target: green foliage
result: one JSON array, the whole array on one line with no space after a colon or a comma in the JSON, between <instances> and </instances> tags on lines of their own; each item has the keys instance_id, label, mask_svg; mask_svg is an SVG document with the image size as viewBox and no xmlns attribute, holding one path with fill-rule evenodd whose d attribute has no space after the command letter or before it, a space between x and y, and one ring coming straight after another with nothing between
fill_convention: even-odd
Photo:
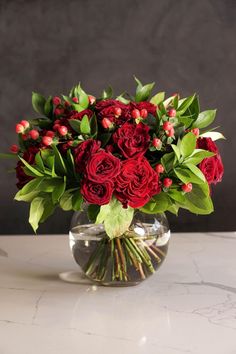
<instances>
[{"instance_id":1,"label":"green foliage","mask_svg":"<svg viewBox=\"0 0 236 354\"><path fill-rule=\"evenodd\" d=\"M103 90L102 93L101 98L104 99L111 99L113 95L113 90L111 86L107 87L109 88Z\"/></svg>"},{"instance_id":2,"label":"green foliage","mask_svg":"<svg viewBox=\"0 0 236 354\"><path fill-rule=\"evenodd\" d=\"M87 211L89 219L91 222L95 222L98 214L99 214L100 208L100 206L95 204L89 204L88 207L88 211Z\"/></svg>"},{"instance_id":3,"label":"green foliage","mask_svg":"<svg viewBox=\"0 0 236 354\"><path fill-rule=\"evenodd\" d=\"M158 93L150 99L150 102L156 105L157 105L164 101L165 96L165 92L160 92Z\"/></svg>"},{"instance_id":4,"label":"green foliage","mask_svg":"<svg viewBox=\"0 0 236 354\"><path fill-rule=\"evenodd\" d=\"M226 139L222 133L218 132L210 131L212 132L207 132L200 135L200 137L208 137L212 139L214 141L221 139Z\"/></svg>"},{"instance_id":5,"label":"green foliage","mask_svg":"<svg viewBox=\"0 0 236 354\"><path fill-rule=\"evenodd\" d=\"M184 158L190 156L193 152L196 147L196 139L197 139L195 135L194 134L190 132L191 133L186 134L181 141L181 142L179 145L180 152L181 154Z\"/></svg>"},{"instance_id":6,"label":"green foliage","mask_svg":"<svg viewBox=\"0 0 236 354\"><path fill-rule=\"evenodd\" d=\"M49 96L44 105L44 113L46 117L51 118L53 114L53 105L52 96Z\"/></svg>"},{"instance_id":7,"label":"green foliage","mask_svg":"<svg viewBox=\"0 0 236 354\"><path fill-rule=\"evenodd\" d=\"M195 127L200 128L204 128L208 126L214 121L216 114L216 110L206 110L208 111L201 112L198 116L198 117L195 122L194 122L192 126L193 128Z\"/></svg>"},{"instance_id":8,"label":"green foliage","mask_svg":"<svg viewBox=\"0 0 236 354\"><path fill-rule=\"evenodd\" d=\"M164 212L167 210L170 204L170 200L168 194L164 192L162 192L151 198L151 200L141 208L139 209L142 211L149 214L163 213Z\"/></svg>"},{"instance_id":9,"label":"green foliage","mask_svg":"<svg viewBox=\"0 0 236 354\"><path fill-rule=\"evenodd\" d=\"M74 119L70 119L69 122L70 125L75 132L80 133L80 129L81 121Z\"/></svg>"},{"instance_id":10,"label":"green foliage","mask_svg":"<svg viewBox=\"0 0 236 354\"><path fill-rule=\"evenodd\" d=\"M33 199L30 206L29 223L30 223L35 233L37 231L39 222L42 217L44 212L45 198L43 197L37 197Z\"/></svg>"},{"instance_id":11,"label":"green foliage","mask_svg":"<svg viewBox=\"0 0 236 354\"><path fill-rule=\"evenodd\" d=\"M44 115L45 113L44 109L46 101L45 97L40 94L33 92L32 95L32 105L34 109L37 113L42 114Z\"/></svg>"},{"instance_id":12,"label":"green foliage","mask_svg":"<svg viewBox=\"0 0 236 354\"><path fill-rule=\"evenodd\" d=\"M137 84L135 99L136 102L146 101L148 99L155 84L154 82L149 84L147 84L143 86L141 82L135 76L135 81L136 81L138 85Z\"/></svg>"},{"instance_id":13,"label":"green foliage","mask_svg":"<svg viewBox=\"0 0 236 354\"><path fill-rule=\"evenodd\" d=\"M84 115L81 122L80 129L80 130L82 134L90 134L91 131L89 119L87 115Z\"/></svg>"},{"instance_id":14,"label":"green foliage","mask_svg":"<svg viewBox=\"0 0 236 354\"><path fill-rule=\"evenodd\" d=\"M122 235L129 227L132 221L133 217L134 209L129 206L126 210L122 205L116 198L112 198L109 204L101 206L100 210L97 216L96 223L100 224L104 223L104 227L107 234L110 238L118 237Z\"/></svg>"}]
</instances>

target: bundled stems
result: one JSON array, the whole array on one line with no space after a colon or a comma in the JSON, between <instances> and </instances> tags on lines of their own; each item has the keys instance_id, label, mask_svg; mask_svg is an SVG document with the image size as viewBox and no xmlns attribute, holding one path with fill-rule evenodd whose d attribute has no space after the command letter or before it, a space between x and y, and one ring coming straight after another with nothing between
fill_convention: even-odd
<instances>
[{"instance_id":1,"label":"bundled stems","mask_svg":"<svg viewBox=\"0 0 236 354\"><path fill-rule=\"evenodd\" d=\"M125 283L131 281L138 281L143 280L155 271L162 262L166 255L162 248L155 246L155 238L153 238L150 245L150 238L143 238L121 237L112 239L104 238L100 240L85 266L85 272L87 276L92 278L97 281L104 283L114 281Z\"/></svg>"}]
</instances>

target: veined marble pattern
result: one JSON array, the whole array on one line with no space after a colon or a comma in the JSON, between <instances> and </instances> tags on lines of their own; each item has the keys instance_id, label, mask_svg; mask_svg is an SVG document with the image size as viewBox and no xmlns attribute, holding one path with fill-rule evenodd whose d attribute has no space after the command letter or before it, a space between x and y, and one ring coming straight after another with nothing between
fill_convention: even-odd
<instances>
[{"instance_id":1,"label":"veined marble pattern","mask_svg":"<svg viewBox=\"0 0 236 354\"><path fill-rule=\"evenodd\" d=\"M123 288L112 288L98 287L81 278L79 283L69 283L59 279L59 274L71 271L77 271L77 266L73 260L69 249L67 236L22 236L0 237L0 354L136 354L177 354L181 353L210 354L236 354L236 233L189 233L172 235L168 257L159 271L142 284L135 287Z\"/></svg>"}]
</instances>

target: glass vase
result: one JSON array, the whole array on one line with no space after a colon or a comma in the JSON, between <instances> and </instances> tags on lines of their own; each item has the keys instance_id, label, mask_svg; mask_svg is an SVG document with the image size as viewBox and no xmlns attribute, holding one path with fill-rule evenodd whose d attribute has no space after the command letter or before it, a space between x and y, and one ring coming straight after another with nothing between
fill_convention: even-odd
<instances>
[{"instance_id":1,"label":"glass vase","mask_svg":"<svg viewBox=\"0 0 236 354\"><path fill-rule=\"evenodd\" d=\"M111 239L107 236L102 224L96 224L90 221L85 207L83 211L79 212L75 212L72 218L71 227L69 234L70 247L76 263L80 266L86 277L96 283L108 286L125 286L136 285L148 278L157 271L163 262L167 255L170 233L168 222L165 214L147 214L140 211L135 211L132 222L128 229L122 236Z\"/></svg>"}]
</instances>

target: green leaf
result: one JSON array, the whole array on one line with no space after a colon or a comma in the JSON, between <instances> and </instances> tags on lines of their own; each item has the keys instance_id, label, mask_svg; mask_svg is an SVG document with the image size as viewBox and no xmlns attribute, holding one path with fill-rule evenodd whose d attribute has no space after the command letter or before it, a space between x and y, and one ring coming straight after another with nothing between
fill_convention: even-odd
<instances>
[{"instance_id":1,"label":"green leaf","mask_svg":"<svg viewBox=\"0 0 236 354\"><path fill-rule=\"evenodd\" d=\"M89 101L88 96L85 92L81 87L80 85L79 85L75 87L75 94L79 99L79 105L85 109L89 106Z\"/></svg>"},{"instance_id":2,"label":"green leaf","mask_svg":"<svg viewBox=\"0 0 236 354\"><path fill-rule=\"evenodd\" d=\"M100 134L99 137L100 142L101 140L102 146L103 147L108 143L110 139L112 134L110 133L103 133L105 134Z\"/></svg>"},{"instance_id":3,"label":"green leaf","mask_svg":"<svg viewBox=\"0 0 236 354\"><path fill-rule=\"evenodd\" d=\"M157 195L151 198L151 200L141 208L139 209L142 211L146 213L151 214L162 213L167 210L170 203L170 201L167 193L163 192L162 192Z\"/></svg>"},{"instance_id":4,"label":"green leaf","mask_svg":"<svg viewBox=\"0 0 236 354\"><path fill-rule=\"evenodd\" d=\"M37 119L33 119L29 120L29 122L31 125L38 126L41 128L48 128L52 123L52 121L50 119L46 118L35 118Z\"/></svg>"},{"instance_id":5,"label":"green leaf","mask_svg":"<svg viewBox=\"0 0 236 354\"><path fill-rule=\"evenodd\" d=\"M40 151L35 155L35 162L39 169L43 172L45 171L44 163L43 162Z\"/></svg>"},{"instance_id":6,"label":"green leaf","mask_svg":"<svg viewBox=\"0 0 236 354\"><path fill-rule=\"evenodd\" d=\"M193 183L193 188L191 192L190 193L186 193L186 198L185 207L190 211L197 214L210 214L214 210L212 201L209 195L209 188L207 183L206 183L198 185L194 184Z\"/></svg>"},{"instance_id":7,"label":"green leaf","mask_svg":"<svg viewBox=\"0 0 236 354\"><path fill-rule=\"evenodd\" d=\"M168 211L177 216L178 216L179 206L174 203L173 203L170 205L169 206L167 210Z\"/></svg>"},{"instance_id":8,"label":"green leaf","mask_svg":"<svg viewBox=\"0 0 236 354\"><path fill-rule=\"evenodd\" d=\"M185 166L192 171L195 175L196 176L204 182L206 181L205 177L201 170L196 166L194 164L188 163L184 163Z\"/></svg>"},{"instance_id":9,"label":"green leaf","mask_svg":"<svg viewBox=\"0 0 236 354\"><path fill-rule=\"evenodd\" d=\"M95 114L91 117L90 122L90 124L91 136L96 139L98 130L98 127L96 115Z\"/></svg>"},{"instance_id":10,"label":"green leaf","mask_svg":"<svg viewBox=\"0 0 236 354\"><path fill-rule=\"evenodd\" d=\"M54 205L50 196L46 196L48 197L44 197L44 210L42 216L40 220L40 224L41 223L45 222L48 218L50 216L54 213L55 209L55 205Z\"/></svg>"},{"instance_id":11,"label":"green leaf","mask_svg":"<svg viewBox=\"0 0 236 354\"><path fill-rule=\"evenodd\" d=\"M200 128L204 128L208 126L214 121L216 114L216 110L206 110L208 111L201 112L198 116L198 117L195 122L194 122L192 126L193 128L195 127Z\"/></svg>"},{"instance_id":12,"label":"green leaf","mask_svg":"<svg viewBox=\"0 0 236 354\"><path fill-rule=\"evenodd\" d=\"M17 196L21 196L27 194L28 194L37 190L38 190L39 185L43 182L44 178L45 177L38 177L36 178L35 178L30 181L25 185L24 186L17 194L19 195ZM15 198L17 197L14 198L17 200L19 200Z\"/></svg>"},{"instance_id":13,"label":"green leaf","mask_svg":"<svg viewBox=\"0 0 236 354\"><path fill-rule=\"evenodd\" d=\"M183 204L185 201L185 195L181 192L183 191L179 191L176 189L171 189L168 191L168 195L169 195L172 200L173 198L173 200Z\"/></svg>"},{"instance_id":14,"label":"green leaf","mask_svg":"<svg viewBox=\"0 0 236 354\"><path fill-rule=\"evenodd\" d=\"M164 101L165 96L165 92L160 92L158 93L150 99L150 103L155 104L153 105L158 105L160 103Z\"/></svg>"},{"instance_id":15,"label":"green leaf","mask_svg":"<svg viewBox=\"0 0 236 354\"><path fill-rule=\"evenodd\" d=\"M207 132L200 135L200 137L208 137L212 139L214 141L221 139L226 139L223 134L219 133L221 132L216 132L212 131L211 132Z\"/></svg>"},{"instance_id":16,"label":"green leaf","mask_svg":"<svg viewBox=\"0 0 236 354\"><path fill-rule=\"evenodd\" d=\"M175 158L175 153L173 152L169 153L166 153L161 159L161 163L164 167L164 168L167 173L171 170L173 169Z\"/></svg>"},{"instance_id":17,"label":"green leaf","mask_svg":"<svg viewBox=\"0 0 236 354\"><path fill-rule=\"evenodd\" d=\"M91 132L89 119L87 115L84 115L81 122L80 129L82 134L90 134L90 132Z\"/></svg>"},{"instance_id":18,"label":"green leaf","mask_svg":"<svg viewBox=\"0 0 236 354\"><path fill-rule=\"evenodd\" d=\"M176 156L179 161L180 159L180 150L177 145L171 144L172 149L173 149Z\"/></svg>"},{"instance_id":19,"label":"green leaf","mask_svg":"<svg viewBox=\"0 0 236 354\"><path fill-rule=\"evenodd\" d=\"M113 90L111 86L107 87L109 88L103 90L102 93L101 98L104 99L108 99L112 98L113 94Z\"/></svg>"},{"instance_id":20,"label":"green leaf","mask_svg":"<svg viewBox=\"0 0 236 354\"><path fill-rule=\"evenodd\" d=\"M155 84L154 82L143 86L141 82L135 77L135 81L139 84L138 85L136 89L135 101L138 102L144 101L148 99Z\"/></svg>"},{"instance_id":21,"label":"green leaf","mask_svg":"<svg viewBox=\"0 0 236 354\"><path fill-rule=\"evenodd\" d=\"M69 123L72 128L75 132L80 133L80 129L81 121L74 119L69 119Z\"/></svg>"},{"instance_id":22,"label":"green leaf","mask_svg":"<svg viewBox=\"0 0 236 354\"><path fill-rule=\"evenodd\" d=\"M190 156L185 159L184 164L186 163L190 163L196 165L197 165L205 158L211 157L215 155L214 153L206 150L199 149L195 149L195 151Z\"/></svg>"},{"instance_id":23,"label":"green leaf","mask_svg":"<svg viewBox=\"0 0 236 354\"><path fill-rule=\"evenodd\" d=\"M44 112L45 116L50 118L51 116L52 118L53 112L53 107L52 96L49 96L44 105Z\"/></svg>"},{"instance_id":24,"label":"green leaf","mask_svg":"<svg viewBox=\"0 0 236 354\"><path fill-rule=\"evenodd\" d=\"M53 204L55 204L59 201L61 196L62 196L65 191L66 185L66 176L64 176L64 180L59 180L59 183L57 183L57 186L55 186L52 192L52 200Z\"/></svg>"},{"instance_id":25,"label":"green leaf","mask_svg":"<svg viewBox=\"0 0 236 354\"><path fill-rule=\"evenodd\" d=\"M104 227L107 234L111 238L118 237L124 234L128 229L132 221L133 217L134 209L130 207L124 209L122 205L116 198L113 198L109 204L101 206L100 211L97 217L96 222L98 224L104 223Z\"/></svg>"},{"instance_id":26,"label":"green leaf","mask_svg":"<svg viewBox=\"0 0 236 354\"><path fill-rule=\"evenodd\" d=\"M35 233L37 231L39 222L44 212L44 201L45 201L44 197L37 197L33 199L31 203L29 217L29 222L31 225Z\"/></svg>"},{"instance_id":27,"label":"green leaf","mask_svg":"<svg viewBox=\"0 0 236 354\"><path fill-rule=\"evenodd\" d=\"M181 181L185 184L190 183L202 184L203 182L203 180L195 175L193 172L188 169L179 167L176 167L174 170L174 171L176 175L180 180Z\"/></svg>"},{"instance_id":28,"label":"green leaf","mask_svg":"<svg viewBox=\"0 0 236 354\"><path fill-rule=\"evenodd\" d=\"M34 191L30 192L27 194L23 194L22 196L21 191L20 189L16 194L14 198L14 200L18 201L31 202L39 193L38 191Z\"/></svg>"},{"instance_id":29,"label":"green leaf","mask_svg":"<svg viewBox=\"0 0 236 354\"><path fill-rule=\"evenodd\" d=\"M17 154L5 153L0 153L0 158L9 159L14 159L18 158L18 155Z\"/></svg>"},{"instance_id":30,"label":"green leaf","mask_svg":"<svg viewBox=\"0 0 236 354\"><path fill-rule=\"evenodd\" d=\"M123 96L127 93L125 92L116 97L116 101L117 100L125 104L129 104L130 102L130 100L129 100L124 97Z\"/></svg>"},{"instance_id":31,"label":"green leaf","mask_svg":"<svg viewBox=\"0 0 236 354\"><path fill-rule=\"evenodd\" d=\"M32 105L34 109L37 113L45 115L44 114L45 112L44 113L45 102L46 104L46 99L40 94L33 92L32 93Z\"/></svg>"},{"instance_id":32,"label":"green leaf","mask_svg":"<svg viewBox=\"0 0 236 354\"><path fill-rule=\"evenodd\" d=\"M78 189L74 194L72 198L72 207L74 211L80 211L81 209L82 204L83 200L83 197L80 191L80 189Z\"/></svg>"},{"instance_id":33,"label":"green leaf","mask_svg":"<svg viewBox=\"0 0 236 354\"><path fill-rule=\"evenodd\" d=\"M187 157L187 156L191 155L196 147L196 142L197 138L193 133L189 132L182 138L180 145L180 150L181 154L183 157Z\"/></svg>"},{"instance_id":34,"label":"green leaf","mask_svg":"<svg viewBox=\"0 0 236 354\"><path fill-rule=\"evenodd\" d=\"M65 164L63 159L59 151L56 146L57 145L52 144L53 152L54 150L55 160L55 168L56 174L63 175L65 175L67 172Z\"/></svg>"},{"instance_id":35,"label":"green leaf","mask_svg":"<svg viewBox=\"0 0 236 354\"><path fill-rule=\"evenodd\" d=\"M194 100L196 96L195 94L193 95L181 100L179 100L179 106L177 110L178 114L179 115L180 115L184 114L189 107L192 103Z\"/></svg>"},{"instance_id":36,"label":"green leaf","mask_svg":"<svg viewBox=\"0 0 236 354\"><path fill-rule=\"evenodd\" d=\"M73 155L72 154L70 149L68 149L67 152L67 160L69 172L72 174L70 175L76 176L75 166L74 159Z\"/></svg>"},{"instance_id":37,"label":"green leaf","mask_svg":"<svg viewBox=\"0 0 236 354\"><path fill-rule=\"evenodd\" d=\"M30 172L32 172L33 176L43 177L44 175L44 174L40 172L35 168L28 163L28 162L23 159L24 158L19 157L20 159Z\"/></svg>"},{"instance_id":38,"label":"green leaf","mask_svg":"<svg viewBox=\"0 0 236 354\"><path fill-rule=\"evenodd\" d=\"M87 211L89 219L91 222L95 222L98 214L99 214L100 208L100 206L95 204L90 204L88 205L88 209Z\"/></svg>"},{"instance_id":39,"label":"green leaf","mask_svg":"<svg viewBox=\"0 0 236 354\"><path fill-rule=\"evenodd\" d=\"M68 211L73 209L72 201L73 195L73 191L74 193L75 189L70 189L66 190L60 199L60 203L59 201L60 206L64 211Z\"/></svg>"}]
</instances>

